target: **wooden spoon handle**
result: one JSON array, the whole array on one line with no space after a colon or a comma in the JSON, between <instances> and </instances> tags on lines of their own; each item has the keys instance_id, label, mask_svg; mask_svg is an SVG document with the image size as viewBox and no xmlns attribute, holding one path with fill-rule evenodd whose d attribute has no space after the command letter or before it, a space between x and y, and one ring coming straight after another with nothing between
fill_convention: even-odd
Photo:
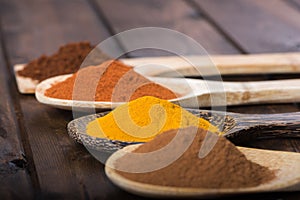
<instances>
[{"instance_id":1,"label":"wooden spoon handle","mask_svg":"<svg viewBox=\"0 0 300 200\"><path fill-rule=\"evenodd\" d=\"M222 74L220 75L233 74L253 74L276 73L300 73L300 53L279 53L275 54L262 54L240 55L213 55L209 57L207 56L185 56L186 60L178 56L160 57L134 58L124 59L121 60L129 65L136 66L142 66L137 68L137 71L145 75L152 76L165 76L174 77L178 76L178 73L185 76L200 76L199 70L202 75L215 75ZM151 65L168 66L166 67L148 67ZM218 70L212 70L213 66L216 66ZM175 69L177 73L173 73ZM147 65L144 68L142 65Z\"/></svg>"},{"instance_id":2,"label":"wooden spoon handle","mask_svg":"<svg viewBox=\"0 0 300 200\"><path fill-rule=\"evenodd\" d=\"M237 141L239 142L243 141L247 141L251 139L264 138L272 138L287 137L300 138L300 112L295 112L291 113L271 114L241 114L229 113L227 114L235 119L235 127L225 134L225 135L233 141Z\"/></svg>"},{"instance_id":3,"label":"wooden spoon handle","mask_svg":"<svg viewBox=\"0 0 300 200\"><path fill-rule=\"evenodd\" d=\"M223 83L224 87L226 93L227 105L248 104L255 103L277 103L300 102L300 79L292 79L288 80L265 81L251 82L239 82L231 83L225 82Z\"/></svg>"}]
</instances>

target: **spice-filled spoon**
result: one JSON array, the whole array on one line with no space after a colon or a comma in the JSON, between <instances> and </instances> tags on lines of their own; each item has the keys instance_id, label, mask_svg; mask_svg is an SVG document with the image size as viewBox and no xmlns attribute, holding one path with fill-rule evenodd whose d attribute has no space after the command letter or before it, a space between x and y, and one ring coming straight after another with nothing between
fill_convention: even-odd
<instances>
[{"instance_id":1,"label":"spice-filled spoon","mask_svg":"<svg viewBox=\"0 0 300 200\"><path fill-rule=\"evenodd\" d=\"M174 99L170 99L170 101L178 103L182 106L192 108L212 106L229 105L235 105L259 103L272 103L295 102L300 101L300 79L268 81L252 82L227 82L209 81L192 79L174 78L148 77L148 79L169 89L178 94L178 98ZM65 80L72 75L63 75L51 78L44 81L39 84L36 89L36 97L39 102L58 108L70 110L73 108L84 109L89 108L93 108L100 110L114 108L123 102L89 101L65 100L65 99L52 98L45 95L45 91L54 84ZM198 102L194 100L197 98Z\"/></svg>"},{"instance_id":2,"label":"spice-filled spoon","mask_svg":"<svg viewBox=\"0 0 300 200\"><path fill-rule=\"evenodd\" d=\"M213 125L219 128L219 130L223 132L223 136L225 137L235 144L242 144L257 138L270 138L291 137L300 138L300 112L285 113L279 114L243 114L208 110L186 109L186 110L195 115L208 121ZM117 150L126 146L137 142L112 141L106 138L93 137L87 134L86 128L89 123L97 118L102 117L109 113L108 111L85 116L75 119L68 123L67 130L68 128L68 135L76 141L92 149L109 152Z\"/></svg>"},{"instance_id":3,"label":"spice-filled spoon","mask_svg":"<svg viewBox=\"0 0 300 200\"><path fill-rule=\"evenodd\" d=\"M105 170L107 176L112 182L121 188L129 192L143 196L156 197L174 197L179 198L193 197L204 198L218 196L234 195L238 194L247 193L283 191L300 191L300 154L298 153L263 150L238 147L239 150L251 161L266 167L271 170L275 170L276 177L271 181L254 187L229 189L192 188L184 187L175 187L155 185L137 182L124 177L118 173L112 168L108 166L114 167L117 160L123 156L124 156L124 152L131 152L139 146L137 145L132 145L120 150L115 153L107 160Z\"/></svg>"},{"instance_id":4,"label":"spice-filled spoon","mask_svg":"<svg viewBox=\"0 0 300 200\"><path fill-rule=\"evenodd\" d=\"M276 54L262 54L240 55L211 55L210 57L206 56L189 56L181 57L177 56L159 57L126 58L120 60L129 65L134 67L134 70L146 76L166 76L171 77L178 76L178 74L185 76L200 76L199 71L203 73L202 76L221 75L257 74L274 73L300 73L300 53L278 53ZM18 88L21 93L28 94L34 93L36 85L40 82L27 77L23 77L18 73L23 70L26 64L16 64L14 67ZM95 55L97 63L100 65L99 60L103 57L102 52L98 57ZM109 58L108 56L103 56L106 58L101 61ZM43 73L42 66L40 72Z\"/></svg>"}]
</instances>

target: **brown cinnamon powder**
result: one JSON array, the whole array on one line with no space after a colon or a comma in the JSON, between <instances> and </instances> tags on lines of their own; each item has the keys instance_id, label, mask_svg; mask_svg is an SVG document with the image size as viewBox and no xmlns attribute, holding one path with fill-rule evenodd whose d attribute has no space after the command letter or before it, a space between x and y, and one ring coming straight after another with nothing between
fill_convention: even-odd
<instances>
[{"instance_id":1,"label":"brown cinnamon powder","mask_svg":"<svg viewBox=\"0 0 300 200\"><path fill-rule=\"evenodd\" d=\"M18 72L18 75L36 80L40 82L48 78L59 75L73 73L77 71L86 57L94 48L89 42L78 42L76 43L70 43L60 47L57 52L50 56L43 55L37 59L33 60L26 65L24 69ZM97 56L94 56L88 60L93 60L93 62L99 64L105 60L110 58L99 50L95 50L92 55L97 54ZM97 59L93 58L97 57Z\"/></svg>"},{"instance_id":2,"label":"brown cinnamon powder","mask_svg":"<svg viewBox=\"0 0 300 200\"><path fill-rule=\"evenodd\" d=\"M143 76L135 72L132 67L130 67L118 61L107 61L98 66L90 66L80 70L64 81L55 84L50 88L46 90L45 95L54 98L72 100L98 101L119 102L125 102L144 96L153 96L162 99L171 99L176 98L176 95L170 90L162 86L152 82Z\"/></svg>"},{"instance_id":3,"label":"brown cinnamon powder","mask_svg":"<svg viewBox=\"0 0 300 200\"><path fill-rule=\"evenodd\" d=\"M118 173L127 178L138 182L156 185L181 187L204 188L232 188L253 187L272 180L275 176L274 172L265 167L250 161L231 143L223 137L219 137L217 143L209 154L203 158L198 158L199 151L204 139L207 134L214 134L198 128L198 132L195 127L188 127L190 128L181 129L180 137L175 140L174 145L174 154L180 146L185 145L194 130L194 140L187 150L176 160L171 164L161 169L155 171L144 173L131 173L118 171ZM167 158L175 155L168 153L162 153L149 162L145 160L144 162L139 162L130 155L132 154L127 154L123 157L119 158L116 162L117 169L120 168L131 170L132 168L149 166L150 163L155 162L159 162L163 163ZM145 153L152 152L165 146L175 137L177 130L171 130L159 135L151 141L142 145L135 150L134 153Z\"/></svg>"}]
</instances>

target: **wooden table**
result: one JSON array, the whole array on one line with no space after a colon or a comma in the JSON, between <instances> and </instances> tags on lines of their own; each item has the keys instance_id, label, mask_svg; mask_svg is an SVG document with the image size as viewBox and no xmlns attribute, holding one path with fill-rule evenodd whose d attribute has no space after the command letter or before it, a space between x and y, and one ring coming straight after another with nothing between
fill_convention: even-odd
<instances>
[{"instance_id":1,"label":"wooden table","mask_svg":"<svg viewBox=\"0 0 300 200\"><path fill-rule=\"evenodd\" d=\"M72 118L71 112L56 109L39 104L32 95L22 95L18 93L12 68L14 64L26 62L43 54L50 54L56 51L59 46L66 43L75 41L88 40L96 44L114 34L128 29L145 26L153 26L164 27L179 31L188 35L204 46L210 54L244 54L270 52L300 51L300 0L274 0L270 1L252 0L202 0L188 1L129 0L125 1L119 0L102 1L98 0L29 0L25 1L13 0L0 0L1 21L0 34L0 141L0 199L24 199L35 198L50 199L54 198L79 199L144 199L125 192L113 185L105 176L102 164L92 157L82 145L77 144L69 138L66 132L66 125ZM244 113L276 113L300 111L299 104L295 103L288 104L239 106L227 108L229 111ZM278 139L258 140L251 142L246 146L261 148L300 152L300 139L289 139ZM266 194L244 195L235 199L300 199L300 193L270 193ZM268 75L250 76L225 76L223 80L264 80L284 78L299 78L300 74L292 75ZM128 54L132 56L152 55L149 51ZM129 44L118 42L115 48L126 48Z\"/></svg>"}]
</instances>

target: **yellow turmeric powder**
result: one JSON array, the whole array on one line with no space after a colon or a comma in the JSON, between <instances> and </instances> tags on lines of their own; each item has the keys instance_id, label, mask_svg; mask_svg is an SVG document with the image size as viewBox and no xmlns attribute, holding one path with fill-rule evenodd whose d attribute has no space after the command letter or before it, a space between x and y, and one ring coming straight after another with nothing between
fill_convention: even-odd
<instances>
[{"instance_id":1,"label":"yellow turmeric powder","mask_svg":"<svg viewBox=\"0 0 300 200\"><path fill-rule=\"evenodd\" d=\"M182 128L190 126L196 126L212 132L219 132L217 128L204 119L197 117L191 113L177 105L165 100L149 96L144 96L120 106L108 114L89 123L86 128L87 134L96 137L104 138L105 137L112 140L117 140L129 142L145 142L149 141L159 134L168 130Z\"/></svg>"}]
</instances>

